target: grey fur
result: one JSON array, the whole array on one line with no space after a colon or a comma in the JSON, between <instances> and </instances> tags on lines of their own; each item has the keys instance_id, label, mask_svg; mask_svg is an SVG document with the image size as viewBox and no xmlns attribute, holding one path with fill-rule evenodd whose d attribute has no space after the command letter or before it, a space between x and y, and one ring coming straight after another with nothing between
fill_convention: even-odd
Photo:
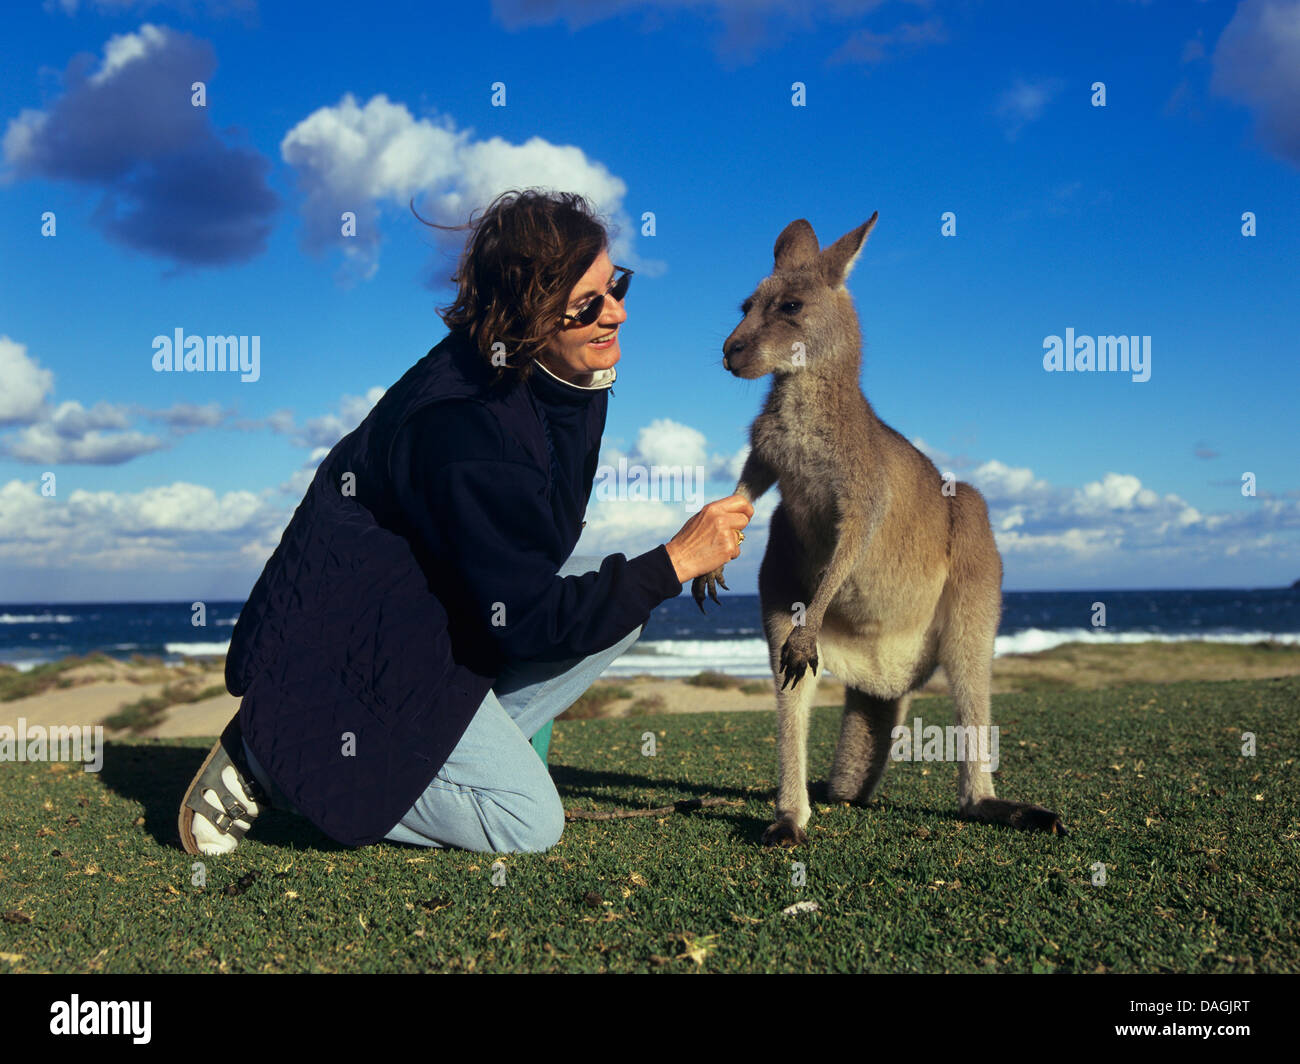
<instances>
[{"instance_id":1,"label":"grey fur","mask_svg":"<svg viewBox=\"0 0 1300 1064\"><path fill-rule=\"evenodd\" d=\"M810 223L800 218L783 229L774 246L774 268L742 306L746 315L724 343L724 367L740 378L775 377L762 411L751 426L751 450L735 490L753 502L777 482L781 491L759 577L760 601L773 675L777 678L779 780L775 820L763 834L764 845L801 845L810 815L806 768L806 729L820 660L847 684L845 712L829 781L830 799L866 802L874 794L888 765L891 729L906 711L909 698L942 664L950 682L959 726L989 726L992 655L1000 615L1002 567L983 498L973 486L957 481L947 489L937 468L905 438L878 419L860 388L861 336L856 311L844 283L877 219L877 214L822 251ZM991 774L969 759L959 762L959 810L963 817L1065 834L1059 816L1043 807L996 799ZM692 584L697 603L715 594L721 568Z\"/></svg>"}]
</instances>

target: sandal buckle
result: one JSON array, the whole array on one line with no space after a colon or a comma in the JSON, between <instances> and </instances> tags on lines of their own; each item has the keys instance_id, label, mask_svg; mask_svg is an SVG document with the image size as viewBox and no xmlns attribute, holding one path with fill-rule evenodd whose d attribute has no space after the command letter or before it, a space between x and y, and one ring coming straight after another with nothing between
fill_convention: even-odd
<instances>
[{"instance_id":1,"label":"sandal buckle","mask_svg":"<svg viewBox=\"0 0 1300 1064\"><path fill-rule=\"evenodd\" d=\"M229 802L225 808L225 816L231 821L244 819L248 819L248 810L237 800L231 797Z\"/></svg>"}]
</instances>

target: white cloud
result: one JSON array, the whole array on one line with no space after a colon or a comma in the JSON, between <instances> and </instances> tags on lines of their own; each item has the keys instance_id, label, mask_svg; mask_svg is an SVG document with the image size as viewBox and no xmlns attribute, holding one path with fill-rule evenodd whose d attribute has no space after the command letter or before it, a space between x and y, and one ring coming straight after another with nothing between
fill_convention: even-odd
<instances>
[{"instance_id":1,"label":"white cloud","mask_svg":"<svg viewBox=\"0 0 1300 1064\"><path fill-rule=\"evenodd\" d=\"M270 534L277 536L285 521L281 508L248 491L232 491L220 495L207 487L183 481L132 492L74 490L68 495L43 496L37 481L12 480L0 487L0 565L79 572L76 586L105 572L136 568L151 573L251 565L255 559L244 559L247 543L264 543ZM265 562L265 553L256 559L257 566Z\"/></svg>"},{"instance_id":2,"label":"white cloud","mask_svg":"<svg viewBox=\"0 0 1300 1064\"><path fill-rule=\"evenodd\" d=\"M637 442L637 455L648 464L690 467L707 465L707 437L698 430L668 419L656 419L639 431Z\"/></svg>"},{"instance_id":3,"label":"white cloud","mask_svg":"<svg viewBox=\"0 0 1300 1064\"><path fill-rule=\"evenodd\" d=\"M0 390L0 425L15 424L26 424L36 421L45 410L46 396L52 390L54 377L51 371L41 368L38 362L28 356L26 346L16 342L6 335L0 335L0 378L5 384Z\"/></svg>"},{"instance_id":4,"label":"white cloud","mask_svg":"<svg viewBox=\"0 0 1300 1064\"><path fill-rule=\"evenodd\" d=\"M118 34L109 38L104 47L104 59L100 67L89 79L91 86L98 86L111 79L124 67L164 50L169 42L166 30L147 23L141 26L139 33Z\"/></svg>"},{"instance_id":5,"label":"white cloud","mask_svg":"<svg viewBox=\"0 0 1300 1064\"><path fill-rule=\"evenodd\" d=\"M322 446L313 449L307 460L290 475L289 479L279 485L278 490L296 499L301 499L305 494L313 479L321 461L328 455L330 448Z\"/></svg>"},{"instance_id":6,"label":"white cloud","mask_svg":"<svg viewBox=\"0 0 1300 1064\"><path fill-rule=\"evenodd\" d=\"M378 266L380 239L378 223L381 205L401 207L404 220L417 225L406 208L413 197L422 215L439 224L461 224L500 193L513 188L542 187L584 194L619 229L611 238L611 254L616 261L633 261L632 225L622 205L628 189L624 181L575 146L554 144L536 135L520 145L496 136L479 141L469 129L457 130L451 117L415 118L405 106L379 94L362 105L349 93L337 105L320 108L292 128L281 141L281 157L296 170L303 195L304 244L315 253L332 248L344 251L356 276L371 277ZM356 212L356 237L340 236L340 214L345 211ZM464 233L445 235L429 229L432 240L463 243Z\"/></svg>"},{"instance_id":7,"label":"white cloud","mask_svg":"<svg viewBox=\"0 0 1300 1064\"><path fill-rule=\"evenodd\" d=\"M1060 563L1072 563L1095 557L1104 552L1114 551L1120 547L1122 538L1113 530L1072 528L1060 532L1033 534L1010 530L994 535L1000 551L1004 554L1031 554L1049 552L1056 555Z\"/></svg>"},{"instance_id":8,"label":"white cloud","mask_svg":"<svg viewBox=\"0 0 1300 1064\"><path fill-rule=\"evenodd\" d=\"M1013 468L995 459L986 461L965 476L977 487L989 502L1015 500L1030 496L1040 496L1049 489L1047 483L1034 477L1031 469L1023 467Z\"/></svg>"},{"instance_id":9,"label":"white cloud","mask_svg":"<svg viewBox=\"0 0 1300 1064\"><path fill-rule=\"evenodd\" d=\"M1089 483L1075 493L1075 509L1082 514L1116 510L1148 509L1160 502L1156 492L1142 488L1140 480L1134 476L1107 472L1102 481Z\"/></svg>"},{"instance_id":10,"label":"white cloud","mask_svg":"<svg viewBox=\"0 0 1300 1064\"><path fill-rule=\"evenodd\" d=\"M186 482L178 482L131 493L72 491L66 505L70 516L79 523L101 525L121 534L140 535L166 535L191 532L198 533L229 532L248 527L261 511L262 504L257 495L247 491L230 491L219 497L211 488Z\"/></svg>"},{"instance_id":11,"label":"white cloud","mask_svg":"<svg viewBox=\"0 0 1300 1064\"><path fill-rule=\"evenodd\" d=\"M61 432L53 422L43 422L23 428L4 442L5 449L10 456L24 462L43 465L73 464L116 465L163 448L167 445L159 437L135 431L119 432L88 431L76 436Z\"/></svg>"},{"instance_id":12,"label":"white cloud","mask_svg":"<svg viewBox=\"0 0 1300 1064\"><path fill-rule=\"evenodd\" d=\"M52 509L48 500L39 493L37 485L19 480L12 480L0 487L0 543L30 542L41 543L46 539L45 527Z\"/></svg>"},{"instance_id":13,"label":"white cloud","mask_svg":"<svg viewBox=\"0 0 1300 1064\"><path fill-rule=\"evenodd\" d=\"M340 399L338 411L310 418L300 427L295 424L292 414L286 411L275 412L266 422L272 430L289 436L295 444L319 449L323 448L326 452L345 435L355 429L387 390L379 386L372 386L363 396L345 395Z\"/></svg>"},{"instance_id":14,"label":"white cloud","mask_svg":"<svg viewBox=\"0 0 1300 1064\"><path fill-rule=\"evenodd\" d=\"M166 424L173 438L199 428L220 426L229 415L215 402L203 405L181 402L161 410L150 410L134 404L118 404L102 400L89 407L76 400L64 400L52 406L53 373L27 354L26 348L7 337L0 337L0 378L5 382L0 394L0 426L23 426L0 439L0 453L26 463L53 465L71 463L101 465L122 463L168 446L168 441L155 435L130 429L133 414Z\"/></svg>"},{"instance_id":15,"label":"white cloud","mask_svg":"<svg viewBox=\"0 0 1300 1064\"><path fill-rule=\"evenodd\" d=\"M131 421L127 410L123 407L103 401L88 409L76 400L68 400L60 403L47 420L50 428L60 436L72 439L82 437L94 430L109 429L127 429Z\"/></svg>"},{"instance_id":16,"label":"white cloud","mask_svg":"<svg viewBox=\"0 0 1300 1064\"><path fill-rule=\"evenodd\" d=\"M176 432L184 432L199 428L218 427L230 416L216 401L202 405L186 402L178 402L165 409L144 412L149 419L165 423Z\"/></svg>"},{"instance_id":17,"label":"white cloud","mask_svg":"<svg viewBox=\"0 0 1300 1064\"><path fill-rule=\"evenodd\" d=\"M167 446L158 436L129 430L130 418L127 407L102 401L89 408L75 400L66 400L51 408L49 398L55 376L27 354L26 348L7 337L0 337L0 374L5 386L0 393L0 425L24 426L0 439L0 452L20 461L48 466L62 464L118 464Z\"/></svg>"},{"instance_id":18,"label":"white cloud","mask_svg":"<svg viewBox=\"0 0 1300 1064\"><path fill-rule=\"evenodd\" d=\"M748 443L735 454L708 453L706 434L690 426L664 418L654 420L639 430L636 444L629 453L611 445L602 445L600 460L603 465L614 467L625 457L630 463L648 466L680 466L694 470L703 466L706 481L728 481L728 491L738 478L749 449Z\"/></svg>"}]
</instances>

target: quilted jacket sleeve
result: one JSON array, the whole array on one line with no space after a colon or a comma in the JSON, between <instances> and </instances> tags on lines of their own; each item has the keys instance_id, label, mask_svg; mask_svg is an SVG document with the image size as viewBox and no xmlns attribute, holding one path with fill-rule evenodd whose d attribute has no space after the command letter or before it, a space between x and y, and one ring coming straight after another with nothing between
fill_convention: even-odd
<instances>
[{"instance_id":1,"label":"quilted jacket sleeve","mask_svg":"<svg viewBox=\"0 0 1300 1064\"><path fill-rule=\"evenodd\" d=\"M449 401L416 416L399 432L392 451L392 472L400 510L431 552L459 573L471 601L501 651L511 660L561 660L590 654L607 648L647 621L653 607L682 591L664 545L629 560L622 553L605 557L598 571L578 576L557 577L566 547L547 494L546 476L512 440L506 440L493 414L474 401Z\"/></svg>"}]
</instances>

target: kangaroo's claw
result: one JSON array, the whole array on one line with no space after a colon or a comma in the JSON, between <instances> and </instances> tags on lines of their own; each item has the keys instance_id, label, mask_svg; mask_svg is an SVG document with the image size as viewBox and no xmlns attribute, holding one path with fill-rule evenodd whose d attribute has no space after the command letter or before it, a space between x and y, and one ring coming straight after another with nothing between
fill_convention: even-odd
<instances>
[{"instance_id":1,"label":"kangaroo's claw","mask_svg":"<svg viewBox=\"0 0 1300 1064\"><path fill-rule=\"evenodd\" d=\"M712 572L695 578L692 583L692 594L702 613L704 613L705 592L715 603L722 605L716 593L716 586L720 586L725 590L729 590L723 578L723 570L720 568Z\"/></svg>"},{"instance_id":2,"label":"kangaroo's claw","mask_svg":"<svg viewBox=\"0 0 1300 1064\"><path fill-rule=\"evenodd\" d=\"M779 671L785 674L781 690L785 690L788 684L793 690L804 675L807 668L811 667L813 674L817 674L818 658L816 651L816 637L809 635L806 629L796 629L788 638L782 649Z\"/></svg>"}]
</instances>

